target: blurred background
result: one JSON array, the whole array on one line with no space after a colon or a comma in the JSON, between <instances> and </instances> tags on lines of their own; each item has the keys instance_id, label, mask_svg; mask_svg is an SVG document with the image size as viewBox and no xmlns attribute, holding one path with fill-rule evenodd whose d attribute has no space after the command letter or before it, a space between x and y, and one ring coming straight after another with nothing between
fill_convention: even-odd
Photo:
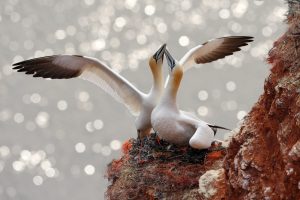
<instances>
[{"instance_id":1,"label":"blurred background","mask_svg":"<svg viewBox=\"0 0 300 200\"><path fill-rule=\"evenodd\" d=\"M34 57L56 54L78 54L97 57L105 62L112 68L144 91L148 91L152 82L148 65L148 59L163 43L167 43L171 53L178 59L189 49L210 39L227 35L247 35L255 37L255 41L241 51L225 59L189 70L184 76L178 97L180 108L194 113L200 118L210 123L232 128L245 116L262 92L264 80L268 74L269 66L265 63L266 56L273 43L285 30L284 20L287 7L283 0L266 1L258 0L224 0L220 1L204 0L157 1L117 0L113 1L105 0L1 0L0 5L0 144L0 199L44 200L56 199L89 200L104 199L105 190L108 183L104 177L106 166L112 159L120 157L120 149L123 142L132 137L136 137L134 119L123 105L116 102L108 95L94 85L79 79L65 80L48 80L36 78L12 71L12 63ZM221 140L226 132L220 131L217 135Z\"/></svg>"}]
</instances>

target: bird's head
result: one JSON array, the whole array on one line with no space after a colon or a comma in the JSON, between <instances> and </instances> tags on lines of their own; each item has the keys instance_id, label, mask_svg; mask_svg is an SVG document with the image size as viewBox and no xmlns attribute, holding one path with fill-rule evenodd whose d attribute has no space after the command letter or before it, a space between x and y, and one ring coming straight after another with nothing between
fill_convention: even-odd
<instances>
[{"instance_id":1,"label":"bird's head","mask_svg":"<svg viewBox=\"0 0 300 200\"><path fill-rule=\"evenodd\" d=\"M181 79L183 75L183 70L182 66L178 63L178 61L173 58L167 49L166 48L165 53L166 57L169 68L169 73L171 77L181 80Z\"/></svg>"},{"instance_id":2,"label":"bird's head","mask_svg":"<svg viewBox=\"0 0 300 200\"><path fill-rule=\"evenodd\" d=\"M163 62L164 55L166 47L166 44L163 44L155 53L154 55L150 57L149 62L150 67L152 68L154 67L161 66Z\"/></svg>"}]
</instances>

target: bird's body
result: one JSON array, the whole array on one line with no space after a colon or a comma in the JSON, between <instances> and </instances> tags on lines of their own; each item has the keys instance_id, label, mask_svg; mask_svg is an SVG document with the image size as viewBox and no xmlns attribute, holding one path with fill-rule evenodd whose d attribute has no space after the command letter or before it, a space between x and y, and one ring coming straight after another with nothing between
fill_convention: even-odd
<instances>
[{"instance_id":1,"label":"bird's body","mask_svg":"<svg viewBox=\"0 0 300 200\"><path fill-rule=\"evenodd\" d=\"M152 111L158 102L161 94L161 92L159 92L160 94L151 93L146 95L144 95L140 112L138 116L136 117L135 122L135 126L137 127L138 133L139 134L141 138L146 136L150 133L152 128L151 121L151 115Z\"/></svg>"},{"instance_id":2,"label":"bird's body","mask_svg":"<svg viewBox=\"0 0 300 200\"><path fill-rule=\"evenodd\" d=\"M179 146L184 146L189 145L189 141L191 137L192 137L196 130L196 126L192 124L186 123L186 122L189 118L184 115L181 114L178 110L173 108L167 107L163 104L158 105L153 111L152 116L152 122L153 126L157 128L156 130L159 136L160 137L165 140L171 143L175 144ZM168 113L168 117L166 118L165 112L166 113Z\"/></svg>"},{"instance_id":3,"label":"bird's body","mask_svg":"<svg viewBox=\"0 0 300 200\"><path fill-rule=\"evenodd\" d=\"M210 128L208 124L200 120L195 118L188 115L184 112L179 110L177 106L176 99L177 94L182 77L183 73L183 69L179 66L174 68L171 73L170 77L160 102L158 104L153 110L151 116L151 121L153 128L157 133L159 137L171 143L175 144L179 146L185 146L190 145L195 148L201 149L208 148L213 140L214 136L214 131ZM190 142L196 140L195 144Z\"/></svg>"},{"instance_id":4,"label":"bird's body","mask_svg":"<svg viewBox=\"0 0 300 200\"><path fill-rule=\"evenodd\" d=\"M192 116L186 112L179 110L176 102L177 94L184 71L191 67L194 64L202 64L216 60L232 54L236 51L239 51L241 46L245 46L253 38L240 36L241 37L232 37L218 38L209 42L207 42L194 48L187 52L179 62L172 58L172 57L166 49L165 54L167 58L170 71L161 100L153 110L151 116L151 121L153 129L156 131L159 137L171 143L181 146L189 145L194 148L201 149L209 148L214 139L214 135L217 128L226 129L226 128L211 125L201 120L194 116Z\"/></svg>"},{"instance_id":5,"label":"bird's body","mask_svg":"<svg viewBox=\"0 0 300 200\"><path fill-rule=\"evenodd\" d=\"M139 90L123 77L115 72L104 63L94 58L71 55L56 55L43 57L27 60L14 64L14 69L16 69L20 72L24 72L27 74L33 74L34 77L39 77L55 79L65 79L79 77L95 84L101 88L119 102L124 104L133 115L136 116L135 124L139 137L143 137L149 134L151 130L151 112L158 102L162 93L164 78L163 80L162 70L163 56L166 45L164 43L160 48L149 60L149 64L153 77L153 85L148 93L144 93Z\"/></svg>"}]
</instances>

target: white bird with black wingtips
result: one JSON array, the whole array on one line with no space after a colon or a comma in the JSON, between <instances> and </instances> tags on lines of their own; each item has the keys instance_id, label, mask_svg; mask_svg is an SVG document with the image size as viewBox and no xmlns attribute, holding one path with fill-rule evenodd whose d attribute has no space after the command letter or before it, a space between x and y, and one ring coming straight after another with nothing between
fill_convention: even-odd
<instances>
[{"instance_id":1,"label":"white bird with black wingtips","mask_svg":"<svg viewBox=\"0 0 300 200\"><path fill-rule=\"evenodd\" d=\"M168 54L166 49L165 53L168 60L168 64L171 70L170 77L160 102L154 109L151 116L151 121L153 128L157 133L160 138L168 142L176 145L183 146L189 145L194 148L198 149L202 149L209 148L214 138L214 132L208 123L185 114L179 110L176 101L177 93L183 74L183 70L180 64L177 62Z\"/></svg>"},{"instance_id":2,"label":"white bird with black wingtips","mask_svg":"<svg viewBox=\"0 0 300 200\"><path fill-rule=\"evenodd\" d=\"M140 138L147 136L150 132L152 127L151 124L151 112L158 102L163 91L164 80L162 70L162 65L166 44L163 44L158 50L149 60L149 64L153 78L153 86L147 94L140 91L122 76L116 73L104 63L94 58L72 55L56 55L37 58L32 59L13 64L14 68L19 72L24 72L27 74L33 74L33 77L39 77L55 79L65 79L78 77L92 82L101 88L117 100L125 105L134 116L137 116L135 122L137 131Z\"/></svg>"},{"instance_id":3,"label":"white bird with black wingtips","mask_svg":"<svg viewBox=\"0 0 300 200\"><path fill-rule=\"evenodd\" d=\"M226 128L213 125L207 123L186 112L179 110L176 102L177 94L184 71L191 67L194 64L207 63L224 57L228 55L232 55L234 51L239 51L241 46L247 45L247 43L252 41L252 37L242 36L236 36L234 37L219 38L205 43L194 48L188 52L186 54L179 62L174 59L166 49L165 52L170 70L169 77L166 83L163 95L160 101L153 110L151 116L151 121L153 129L156 131L159 137L171 143L181 146L189 145L194 148L201 149L209 148L214 140L214 136L218 128L229 130Z\"/></svg>"}]
</instances>

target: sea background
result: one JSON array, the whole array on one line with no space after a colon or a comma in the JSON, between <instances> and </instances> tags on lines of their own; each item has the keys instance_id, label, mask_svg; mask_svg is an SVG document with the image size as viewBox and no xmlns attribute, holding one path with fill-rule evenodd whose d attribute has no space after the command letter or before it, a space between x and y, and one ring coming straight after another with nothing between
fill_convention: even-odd
<instances>
[{"instance_id":1,"label":"sea background","mask_svg":"<svg viewBox=\"0 0 300 200\"><path fill-rule=\"evenodd\" d=\"M148 60L163 43L167 43L169 50L175 58L180 59L189 49L210 39L230 35L247 35L255 38L253 43L234 55L218 61L193 68L185 73L178 96L178 104L181 109L191 112L207 122L230 128L235 128L263 92L264 80L269 73L270 66L266 62L267 54L273 43L286 29L284 22L287 6L283 0L266 1L258 0L224 0L220 1L206 0L201 1L193 0L172 1L102 0L1 0L0 5L0 172L0 200L31 200L49 200L56 199L89 200L104 199L105 190L108 184L105 175L106 165L113 159L120 157L122 143L128 139L136 136L134 120L126 108L93 84L79 79L61 80L48 80L32 77L12 71L12 63L34 57L56 54L76 54L94 57L102 60L144 92L148 91L152 83ZM227 131L218 131L217 137L222 140ZM165 75L169 71L165 63Z\"/></svg>"}]
</instances>

